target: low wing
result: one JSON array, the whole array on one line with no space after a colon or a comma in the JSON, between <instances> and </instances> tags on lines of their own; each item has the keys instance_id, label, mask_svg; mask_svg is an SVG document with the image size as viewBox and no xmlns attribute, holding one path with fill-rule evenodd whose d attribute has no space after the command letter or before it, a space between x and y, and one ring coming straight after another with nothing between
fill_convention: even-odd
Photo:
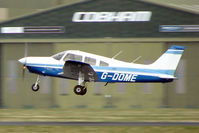
<instances>
[{"instance_id":1,"label":"low wing","mask_svg":"<svg viewBox=\"0 0 199 133\"><path fill-rule=\"evenodd\" d=\"M78 80L79 75L80 71L84 76L84 80L87 81L98 81L97 73L95 72L91 66L92 65L90 65L86 63L72 60L68 60L70 61L66 61L63 68L63 72L62 76L66 77L66 78Z\"/></svg>"}]
</instances>

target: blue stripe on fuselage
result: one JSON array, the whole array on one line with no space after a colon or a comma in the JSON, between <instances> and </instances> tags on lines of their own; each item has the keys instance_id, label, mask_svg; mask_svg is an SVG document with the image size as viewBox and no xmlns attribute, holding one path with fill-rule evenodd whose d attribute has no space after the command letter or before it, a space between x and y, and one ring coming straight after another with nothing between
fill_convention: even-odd
<instances>
[{"instance_id":1,"label":"blue stripe on fuselage","mask_svg":"<svg viewBox=\"0 0 199 133\"><path fill-rule=\"evenodd\" d=\"M113 71L118 72L116 71L127 72L138 72L147 73L154 74L152 73L157 74L166 74L173 75L174 71L175 70L156 70L150 69L136 68L131 68L117 67L105 67L97 66L93 66L94 70L97 71L101 71L99 70L104 71L102 70L107 71Z\"/></svg>"},{"instance_id":2,"label":"blue stripe on fuselage","mask_svg":"<svg viewBox=\"0 0 199 133\"><path fill-rule=\"evenodd\" d=\"M28 70L33 73L35 73L46 76L61 77L63 77L58 74L62 72L63 72L62 68L56 68L50 67L36 66L27 66Z\"/></svg>"},{"instance_id":3,"label":"blue stripe on fuselage","mask_svg":"<svg viewBox=\"0 0 199 133\"><path fill-rule=\"evenodd\" d=\"M173 75L174 71L175 70L156 70L150 69L136 68L132 68L118 67L114 67L98 66L92 66L95 71L101 71L99 70L104 71L102 70L107 71L114 71L118 72L116 71L131 72L139 72L148 73L153 74L151 73L158 74L166 74ZM48 69L56 67L60 67L58 68L61 69L63 68L63 65L51 64L27 64L27 66L32 67L39 67Z\"/></svg>"},{"instance_id":4,"label":"blue stripe on fuselage","mask_svg":"<svg viewBox=\"0 0 199 133\"><path fill-rule=\"evenodd\" d=\"M98 76L99 82L170 82L170 79L169 81L158 77L157 76L139 75L135 75L134 72L148 73L151 74L167 74L172 73L175 71L164 70L160 70L144 69L132 68L114 67L108 67L92 66ZM28 68L30 72L39 74L47 76L60 77L59 73L61 73L63 72L62 67L63 69L63 65L41 64L27 64L27 68ZM106 71L108 74L106 78L102 78L102 74Z\"/></svg>"}]
</instances>

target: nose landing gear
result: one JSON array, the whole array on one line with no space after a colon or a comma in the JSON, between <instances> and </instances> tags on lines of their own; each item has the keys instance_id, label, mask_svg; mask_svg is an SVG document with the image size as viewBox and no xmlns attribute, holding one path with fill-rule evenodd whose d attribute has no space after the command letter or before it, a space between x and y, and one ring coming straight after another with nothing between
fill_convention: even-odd
<instances>
[{"instance_id":1,"label":"nose landing gear","mask_svg":"<svg viewBox=\"0 0 199 133\"><path fill-rule=\"evenodd\" d=\"M32 90L36 92L37 91L38 91L40 87L39 86L40 78L39 74L36 81L32 86Z\"/></svg>"}]
</instances>

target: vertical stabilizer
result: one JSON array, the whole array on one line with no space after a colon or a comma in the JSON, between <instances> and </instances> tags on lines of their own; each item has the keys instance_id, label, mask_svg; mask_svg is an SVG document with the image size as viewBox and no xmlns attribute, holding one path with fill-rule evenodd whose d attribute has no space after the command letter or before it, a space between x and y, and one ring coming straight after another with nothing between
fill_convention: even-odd
<instances>
[{"instance_id":1,"label":"vertical stabilizer","mask_svg":"<svg viewBox=\"0 0 199 133\"><path fill-rule=\"evenodd\" d=\"M174 73L177 67L183 52L184 52L184 46L180 46L172 45L168 50L153 63L151 65L152 68L160 70L165 70L165 74L174 75Z\"/></svg>"}]
</instances>

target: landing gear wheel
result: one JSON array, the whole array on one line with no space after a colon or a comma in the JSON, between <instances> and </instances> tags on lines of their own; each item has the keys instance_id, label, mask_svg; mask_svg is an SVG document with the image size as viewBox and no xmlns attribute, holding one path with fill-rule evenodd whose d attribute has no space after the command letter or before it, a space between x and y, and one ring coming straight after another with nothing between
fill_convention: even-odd
<instances>
[{"instance_id":1,"label":"landing gear wheel","mask_svg":"<svg viewBox=\"0 0 199 133\"><path fill-rule=\"evenodd\" d=\"M74 93L78 95L85 95L87 91L87 88L84 86L78 85L74 87Z\"/></svg>"},{"instance_id":2,"label":"landing gear wheel","mask_svg":"<svg viewBox=\"0 0 199 133\"><path fill-rule=\"evenodd\" d=\"M39 86L37 83L36 87L34 83L32 86L32 90L36 92L37 91L38 91L40 87Z\"/></svg>"},{"instance_id":3,"label":"landing gear wheel","mask_svg":"<svg viewBox=\"0 0 199 133\"><path fill-rule=\"evenodd\" d=\"M81 87L83 86L78 85L74 87L74 93L78 95L82 94L81 93Z\"/></svg>"},{"instance_id":4,"label":"landing gear wheel","mask_svg":"<svg viewBox=\"0 0 199 133\"><path fill-rule=\"evenodd\" d=\"M82 86L82 90L81 95L85 95L87 92L87 88L84 86Z\"/></svg>"}]
</instances>

